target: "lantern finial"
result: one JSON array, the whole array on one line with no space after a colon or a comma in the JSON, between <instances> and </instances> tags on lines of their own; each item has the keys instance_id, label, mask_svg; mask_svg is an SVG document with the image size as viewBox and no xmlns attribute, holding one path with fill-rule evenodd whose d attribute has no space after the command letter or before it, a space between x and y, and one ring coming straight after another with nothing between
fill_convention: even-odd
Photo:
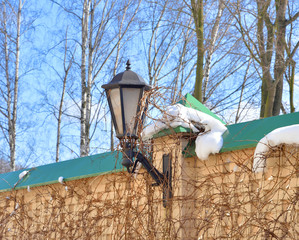
<instances>
[{"instance_id":1,"label":"lantern finial","mask_svg":"<svg viewBox=\"0 0 299 240\"><path fill-rule=\"evenodd\" d=\"M126 69L127 71L131 69L130 64L131 66L130 60L127 60L126 66L127 64Z\"/></svg>"}]
</instances>

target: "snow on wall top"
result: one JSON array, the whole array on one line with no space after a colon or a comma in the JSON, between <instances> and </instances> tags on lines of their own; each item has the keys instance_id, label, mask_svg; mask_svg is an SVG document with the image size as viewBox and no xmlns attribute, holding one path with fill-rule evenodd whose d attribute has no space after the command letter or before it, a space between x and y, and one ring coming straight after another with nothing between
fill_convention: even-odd
<instances>
[{"instance_id":1,"label":"snow on wall top","mask_svg":"<svg viewBox=\"0 0 299 240\"><path fill-rule=\"evenodd\" d=\"M253 167L253 171L257 172L261 172L265 168L266 164L265 154L270 150L270 148L277 146L281 144L299 144L299 124L295 124L295 125L286 126L284 127L278 128L272 131L260 140L256 147L254 155Z\"/></svg>"},{"instance_id":2,"label":"snow on wall top","mask_svg":"<svg viewBox=\"0 0 299 240\"><path fill-rule=\"evenodd\" d=\"M211 116L207 114L197 110L183 106L180 103L167 107L167 108L160 120L159 120L145 128L142 134L142 138L145 140L153 137L153 135L159 132L164 129L169 128L174 128L180 126L191 129L192 131L196 133L200 132L196 140L196 148L195 150L198 157L203 160L206 160L210 154L218 153L222 146L223 142L222 135L227 129L223 123ZM201 132L202 128L205 131Z\"/></svg>"}]
</instances>

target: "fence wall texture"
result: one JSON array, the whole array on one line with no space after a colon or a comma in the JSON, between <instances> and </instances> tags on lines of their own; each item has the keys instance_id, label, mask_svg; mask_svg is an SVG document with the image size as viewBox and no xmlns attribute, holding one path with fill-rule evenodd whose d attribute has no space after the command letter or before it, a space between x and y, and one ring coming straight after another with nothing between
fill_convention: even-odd
<instances>
[{"instance_id":1,"label":"fence wall texture","mask_svg":"<svg viewBox=\"0 0 299 240\"><path fill-rule=\"evenodd\" d=\"M205 162L195 157L185 158L182 153L187 141L183 136L174 135L154 139L152 156L154 165L162 171L162 163L163 155L169 154L172 165L172 173L171 186L152 186L153 181L142 168L136 178L125 172L114 173L56 184L46 185L29 189L14 190L0 193L0 239L141 239L274 239L299 239L299 205L298 201L299 195L298 175L299 157L298 146L280 146L268 152L266 158L267 165L265 171L261 173L252 173L252 166L254 149L241 150L213 155Z\"/></svg>"}]
</instances>

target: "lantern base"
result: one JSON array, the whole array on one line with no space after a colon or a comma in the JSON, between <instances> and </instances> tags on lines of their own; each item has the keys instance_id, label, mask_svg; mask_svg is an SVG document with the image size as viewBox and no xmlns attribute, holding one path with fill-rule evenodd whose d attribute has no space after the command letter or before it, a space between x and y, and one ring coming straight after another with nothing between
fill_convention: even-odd
<instances>
[{"instance_id":1,"label":"lantern base","mask_svg":"<svg viewBox=\"0 0 299 240\"><path fill-rule=\"evenodd\" d=\"M128 172L130 172L130 166L131 168L134 164L133 160L134 156L134 150L133 152L134 145L131 144L131 142L125 142L122 144L123 148L123 156L122 165L127 168Z\"/></svg>"},{"instance_id":2,"label":"lantern base","mask_svg":"<svg viewBox=\"0 0 299 240\"><path fill-rule=\"evenodd\" d=\"M135 142L123 142L122 146L123 148L123 156L122 165L127 168L128 172L133 174L135 172L137 165L138 162L140 162L146 170L156 182L155 185L159 185L163 183L164 185L165 181L165 177L164 174L160 173L148 160L145 156L139 152L134 152L135 146ZM135 162L134 158L136 158Z\"/></svg>"}]
</instances>

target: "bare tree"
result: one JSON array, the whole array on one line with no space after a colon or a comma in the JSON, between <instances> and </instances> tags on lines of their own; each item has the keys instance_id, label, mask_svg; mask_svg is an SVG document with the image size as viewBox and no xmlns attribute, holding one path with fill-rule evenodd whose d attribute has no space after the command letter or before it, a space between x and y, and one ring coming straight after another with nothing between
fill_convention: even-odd
<instances>
[{"instance_id":1,"label":"bare tree","mask_svg":"<svg viewBox=\"0 0 299 240\"><path fill-rule=\"evenodd\" d=\"M75 49L74 51L71 55L71 58L68 62L67 57L68 48L67 41L67 32L66 32L64 56L63 61L63 68L64 72L63 76L60 77L62 81L62 88L59 106L58 111L57 122L57 126L56 145L56 162L58 162L60 157L60 150L61 132L62 116L64 111L63 110L64 101L65 97L66 89L66 85L69 73L74 60Z\"/></svg>"},{"instance_id":2,"label":"bare tree","mask_svg":"<svg viewBox=\"0 0 299 240\"><path fill-rule=\"evenodd\" d=\"M169 75L174 69L173 67L168 68L171 56L175 53L175 48L179 42L178 37L179 27L174 24L180 18L180 13L174 11L171 16L169 10L171 3L169 0L165 0L158 3L147 1L145 6L147 10L146 13L149 19L143 27L145 30L148 26L149 30L147 31L143 31L145 42L145 46L149 83L151 85L160 85L165 77Z\"/></svg>"},{"instance_id":3,"label":"bare tree","mask_svg":"<svg viewBox=\"0 0 299 240\"><path fill-rule=\"evenodd\" d=\"M248 56L244 53L244 49L240 50L241 37L237 34L232 26L235 22L234 18L230 15L227 6L227 1L221 0L204 2L202 1L176 1L167 0L156 2L148 2L149 16L152 17L150 26L151 32L151 37L148 43L147 54L148 69L150 83L158 83L159 86L167 86L169 91L165 91L166 94L170 93L171 103L181 98L184 91L190 92L194 89L194 95L201 101L217 112L221 112L226 109L236 106L246 106L238 103L240 99L249 100L250 91L247 91L247 86L253 84L252 79L248 80L245 85L242 83L243 76L252 77L252 69L246 70L246 64L248 64ZM239 91L243 97L239 98ZM144 34L148 34L145 30ZM238 74L238 78L234 77Z\"/></svg>"},{"instance_id":4,"label":"bare tree","mask_svg":"<svg viewBox=\"0 0 299 240\"><path fill-rule=\"evenodd\" d=\"M286 9L288 5L288 0L278 1L272 1L256 0L256 6L236 1L234 5L230 5L237 9L238 14L234 15L238 23L237 27L243 39L244 44L252 57L258 64L261 69L261 78L262 82L261 97L261 106L260 117L266 117L279 115L281 107L283 88L283 80L286 69L291 63L294 56L299 46L299 41L295 42L293 49L291 49L287 46L286 39L286 33L288 30L288 26L297 20L299 16L299 11L292 15L286 16L287 14ZM244 17L244 13L250 15L254 20L251 21ZM252 8L249 12L248 7ZM252 11L253 8L255 12Z\"/></svg>"},{"instance_id":5,"label":"bare tree","mask_svg":"<svg viewBox=\"0 0 299 240\"><path fill-rule=\"evenodd\" d=\"M94 135L97 129L96 127L103 117L100 112L103 108L103 95L97 84L103 83L105 71L109 70L107 64L111 62L113 57L119 46L124 47L120 43L128 31L139 9L140 1L129 0L120 2L116 1L86 0L81 3L74 3L71 1L53 1L62 8L67 15L71 17L73 26L71 39L73 37L79 46L81 54L74 59L74 62L79 69L81 74L80 79L80 102L75 96L71 96L80 112L80 156L85 156L89 154L90 150L90 142ZM121 30L114 28L120 20L122 24ZM80 39L75 38L80 28ZM70 91L70 95L75 94Z\"/></svg>"},{"instance_id":6,"label":"bare tree","mask_svg":"<svg viewBox=\"0 0 299 240\"><path fill-rule=\"evenodd\" d=\"M188 91L188 84L196 67L193 60L196 54L192 46L192 42L194 38L194 33L192 30L191 26L193 22L191 16L185 13L183 3L181 2L170 0L157 1L159 2L147 1L143 2L144 10L143 14L146 16L146 20L142 19L140 26L146 60L148 80L150 85L161 87L160 89L166 97L167 101L160 104L168 104L177 101L182 95L184 89Z\"/></svg>"},{"instance_id":7,"label":"bare tree","mask_svg":"<svg viewBox=\"0 0 299 240\"><path fill-rule=\"evenodd\" d=\"M191 17L189 17L186 27L185 25L181 30L180 36L180 41L177 47L177 54L172 54L176 56L174 59L173 64L175 67L173 81L170 86L171 86L171 102L173 103L177 101L183 97L183 91L187 84L189 82L196 67L196 63L192 61L196 56L196 52L192 51L192 46L191 42L194 37L194 32L191 26L193 22Z\"/></svg>"},{"instance_id":8,"label":"bare tree","mask_svg":"<svg viewBox=\"0 0 299 240\"><path fill-rule=\"evenodd\" d=\"M222 111L225 105L231 106L232 98L238 90L240 91L242 83L237 85L233 88L227 88L228 83L237 72L242 72L246 74L242 68L246 59L246 57L238 52L240 37L230 37L234 34L232 27L234 19L228 13L226 1L222 0L204 2L202 1L191 0L190 2L183 0L186 7L185 13L193 17L193 30L196 36L196 43L194 47L197 53L197 57L195 62L196 66L196 72L194 90L194 96L200 101L206 104L208 104L211 109L220 107ZM233 104L239 104L235 97ZM221 89L222 93L220 96L217 92Z\"/></svg>"},{"instance_id":9,"label":"bare tree","mask_svg":"<svg viewBox=\"0 0 299 240\"><path fill-rule=\"evenodd\" d=\"M16 150L17 125L18 107L19 80L20 40L21 18L22 14L23 2L19 0L16 6L7 1L1 1L2 8L1 9L1 23L0 32L1 46L4 62L0 61L1 67L0 71L4 73L2 76L0 88L2 100L4 104L0 107L0 111L3 121L0 122L0 127L5 138L9 146L10 154L9 153L10 165L13 172L15 170Z\"/></svg>"}]
</instances>

